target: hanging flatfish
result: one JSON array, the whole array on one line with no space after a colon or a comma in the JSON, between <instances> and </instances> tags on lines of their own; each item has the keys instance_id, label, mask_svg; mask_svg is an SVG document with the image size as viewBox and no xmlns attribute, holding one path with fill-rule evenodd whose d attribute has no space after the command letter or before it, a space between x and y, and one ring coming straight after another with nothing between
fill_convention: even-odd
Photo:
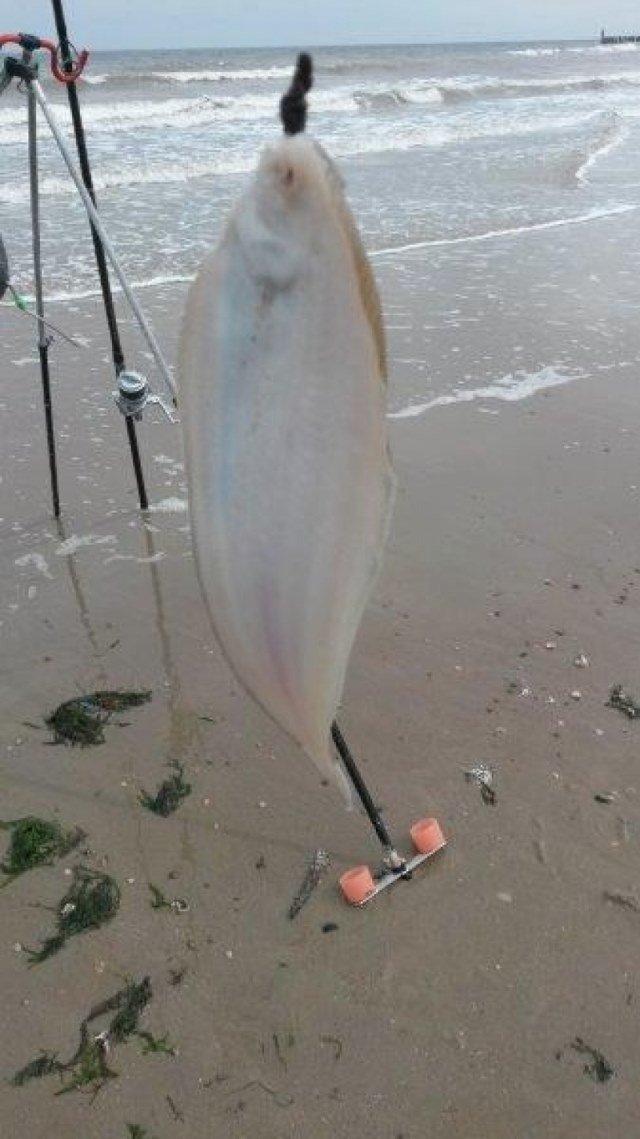
<instances>
[{"instance_id":1,"label":"hanging flatfish","mask_svg":"<svg viewBox=\"0 0 640 1139\"><path fill-rule=\"evenodd\" d=\"M180 403L189 485L192 532L200 582L217 636L232 668L247 690L325 772L334 769L329 732L342 692L349 655L380 562L394 498L394 479L387 450L384 335L377 291L335 168L318 145L300 133L265 150L255 177L233 212L217 249L204 262L188 295L180 348Z\"/></svg>"}]
</instances>

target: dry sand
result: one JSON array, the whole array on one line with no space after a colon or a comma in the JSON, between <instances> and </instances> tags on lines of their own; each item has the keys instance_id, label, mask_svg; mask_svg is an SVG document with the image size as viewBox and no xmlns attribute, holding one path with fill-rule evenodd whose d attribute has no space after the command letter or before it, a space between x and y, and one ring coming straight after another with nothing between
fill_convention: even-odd
<instances>
[{"instance_id":1,"label":"dry sand","mask_svg":"<svg viewBox=\"0 0 640 1139\"><path fill-rule=\"evenodd\" d=\"M346 813L338 795L237 687L212 640L195 580L184 511L138 514L122 425L110 406L106 367L92 354L56 348L54 377L64 519L59 531L50 518L36 366L8 361L33 356L24 322L4 325L2 391L0 754L1 819L40 813L87 831L87 865L107 868L123 888L122 910L111 924L72 940L57 957L30 969L23 950L52 929L52 907L67 889L74 857L24 875L0 894L1 1061L0 1112L2 1139L128 1139L127 1123L139 1124L150 1138L229 1139L540 1139L629 1138L638 1132L640 913L605 900L605 892L639 893L640 785L637 725L604 705L612 683L640 694L639 396L630 373L574 383L518 403L444 407L391 426L401 491L385 567L352 657L341 723L401 845L416 817L437 814L451 845L410 884L400 883L363 911L348 909L337 892L336 878L348 865L376 858L376 843L361 813ZM118 1076L98 1093L57 1096L55 1075L15 1089L5 1081L44 1048L68 1057L76 1049L80 1019L128 978L149 975L155 992L141 1026L172 1041L178 1056L144 1055L136 1039L110 1057ZM128 686L153 689L153 701L108 730L104 746L85 750L48 746L49 732L35 727L57 703L85 690ZM151 501L185 499L178 433L153 414L140 430ZM140 808L138 791L157 787L172 760L182 761L194 791L172 817L160 819ZM320 846L331 854L331 871L294 922L286 915L310 854ZM571 1044L578 1036L603 1053L616 1072L606 1084L593 1080ZM480 761L495 769L497 804L488 807L462 772ZM175 337L175 295L153 299L153 314L171 356ZM103 335L93 301L67 314L65 323L93 338ZM148 882L190 902L185 914L151 909ZM62 540L89 535L99 539L65 556ZM616 793L609 805L593 799L600 792Z\"/></svg>"}]
</instances>

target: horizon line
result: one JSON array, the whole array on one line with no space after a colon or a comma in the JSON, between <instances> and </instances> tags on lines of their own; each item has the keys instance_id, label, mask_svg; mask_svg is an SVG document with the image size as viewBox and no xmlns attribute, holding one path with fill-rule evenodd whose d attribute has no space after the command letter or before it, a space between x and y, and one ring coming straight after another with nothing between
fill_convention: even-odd
<instances>
[{"instance_id":1,"label":"horizon line","mask_svg":"<svg viewBox=\"0 0 640 1139\"><path fill-rule=\"evenodd\" d=\"M91 52L108 51L208 51L212 50L255 51L263 50L282 51L311 49L316 50L342 48L409 47L440 47L472 45L495 46L518 44L592 43L596 46L600 46L600 33L596 36L533 38L477 39L465 38L446 40L411 41L403 40L383 40L340 42L304 42L269 44L244 44L218 43L206 45L185 45L181 46L157 44L133 47L117 46L91 48Z\"/></svg>"}]
</instances>

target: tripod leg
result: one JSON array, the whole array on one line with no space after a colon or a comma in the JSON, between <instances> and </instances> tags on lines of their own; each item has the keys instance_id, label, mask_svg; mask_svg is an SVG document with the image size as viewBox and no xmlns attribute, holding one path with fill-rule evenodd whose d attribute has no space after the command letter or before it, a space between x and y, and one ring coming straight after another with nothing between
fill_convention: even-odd
<instances>
[{"instance_id":1,"label":"tripod leg","mask_svg":"<svg viewBox=\"0 0 640 1139\"><path fill-rule=\"evenodd\" d=\"M34 277L37 315L39 319L38 347L40 362L52 496L54 515L57 519L60 515L60 507L55 439L50 384L48 351L49 339L45 331L40 234L40 227L36 122L37 106L31 82L28 82L28 122L30 187L33 247Z\"/></svg>"},{"instance_id":2,"label":"tripod leg","mask_svg":"<svg viewBox=\"0 0 640 1139\"><path fill-rule=\"evenodd\" d=\"M400 869L406 864L406 860L401 857L395 848L379 811L375 804L337 723L333 722L331 730L332 738L349 777L352 782L378 838L384 849L384 862L391 869Z\"/></svg>"}]
</instances>

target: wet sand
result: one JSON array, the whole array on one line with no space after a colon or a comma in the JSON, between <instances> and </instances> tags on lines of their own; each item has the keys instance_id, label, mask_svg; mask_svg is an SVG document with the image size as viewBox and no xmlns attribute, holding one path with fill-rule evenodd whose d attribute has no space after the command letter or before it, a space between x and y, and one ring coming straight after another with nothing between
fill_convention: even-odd
<instances>
[{"instance_id":1,"label":"wet sand","mask_svg":"<svg viewBox=\"0 0 640 1139\"><path fill-rule=\"evenodd\" d=\"M440 819L451 845L410 884L400 883L363 911L348 909L336 890L337 875L348 866L376 858L376 843L360 812L346 813L339 796L238 688L208 631L190 556L178 432L153 413L140 431L150 499L166 508L139 515L121 421L111 409L98 305L86 301L65 319L93 341L86 357L57 346L54 379L64 517L59 530L50 517L36 366L6 363L34 356L26 320L3 327L1 537L0 783L2 820L37 813L86 830L87 852L26 874L0 893L1 1058L0 1116L7 1139L128 1138L127 1122L146 1128L149 1138L352 1139L576 1139L601 1133L626 1139L637 1129L640 913L607 900L604 892L639 893L640 793L637 759L639 725L604 705L615 682L640 696L640 552L638 544L640 396L629 372L582 380L513 404L478 401L390 424L400 492L386 563L352 657L340 721L401 845L413 820L431 813ZM79 1024L94 1004L147 974L154 993L140 1026L173 1043L178 1056L143 1055L138 1039L116 1048L109 1060L119 1075L97 1094L56 1095L56 1075L14 1089L4 1081L45 1048L67 1058L77 1049ZM53 959L29 969L24 950L53 930L53 907L70 885L65 870L80 861L113 874L123 890L120 913L108 926L75 938ZM152 703L119 717L97 749L52 748L41 721L58 703L83 691L119 687L152 688ZM193 794L165 820L141 809L138 793L158 787L174 761L183 763ZM310 855L320 846L329 851L332 869L294 922L286 916ZM147 298L169 356L173 356L179 299L170 291ZM494 767L497 803L487 807L462 772L480 762ZM604 1053L616 1074L601 1084L584 1071L589 1059L570 1047L577 1037ZM151 909L149 883L190 902L187 913Z\"/></svg>"}]
</instances>

